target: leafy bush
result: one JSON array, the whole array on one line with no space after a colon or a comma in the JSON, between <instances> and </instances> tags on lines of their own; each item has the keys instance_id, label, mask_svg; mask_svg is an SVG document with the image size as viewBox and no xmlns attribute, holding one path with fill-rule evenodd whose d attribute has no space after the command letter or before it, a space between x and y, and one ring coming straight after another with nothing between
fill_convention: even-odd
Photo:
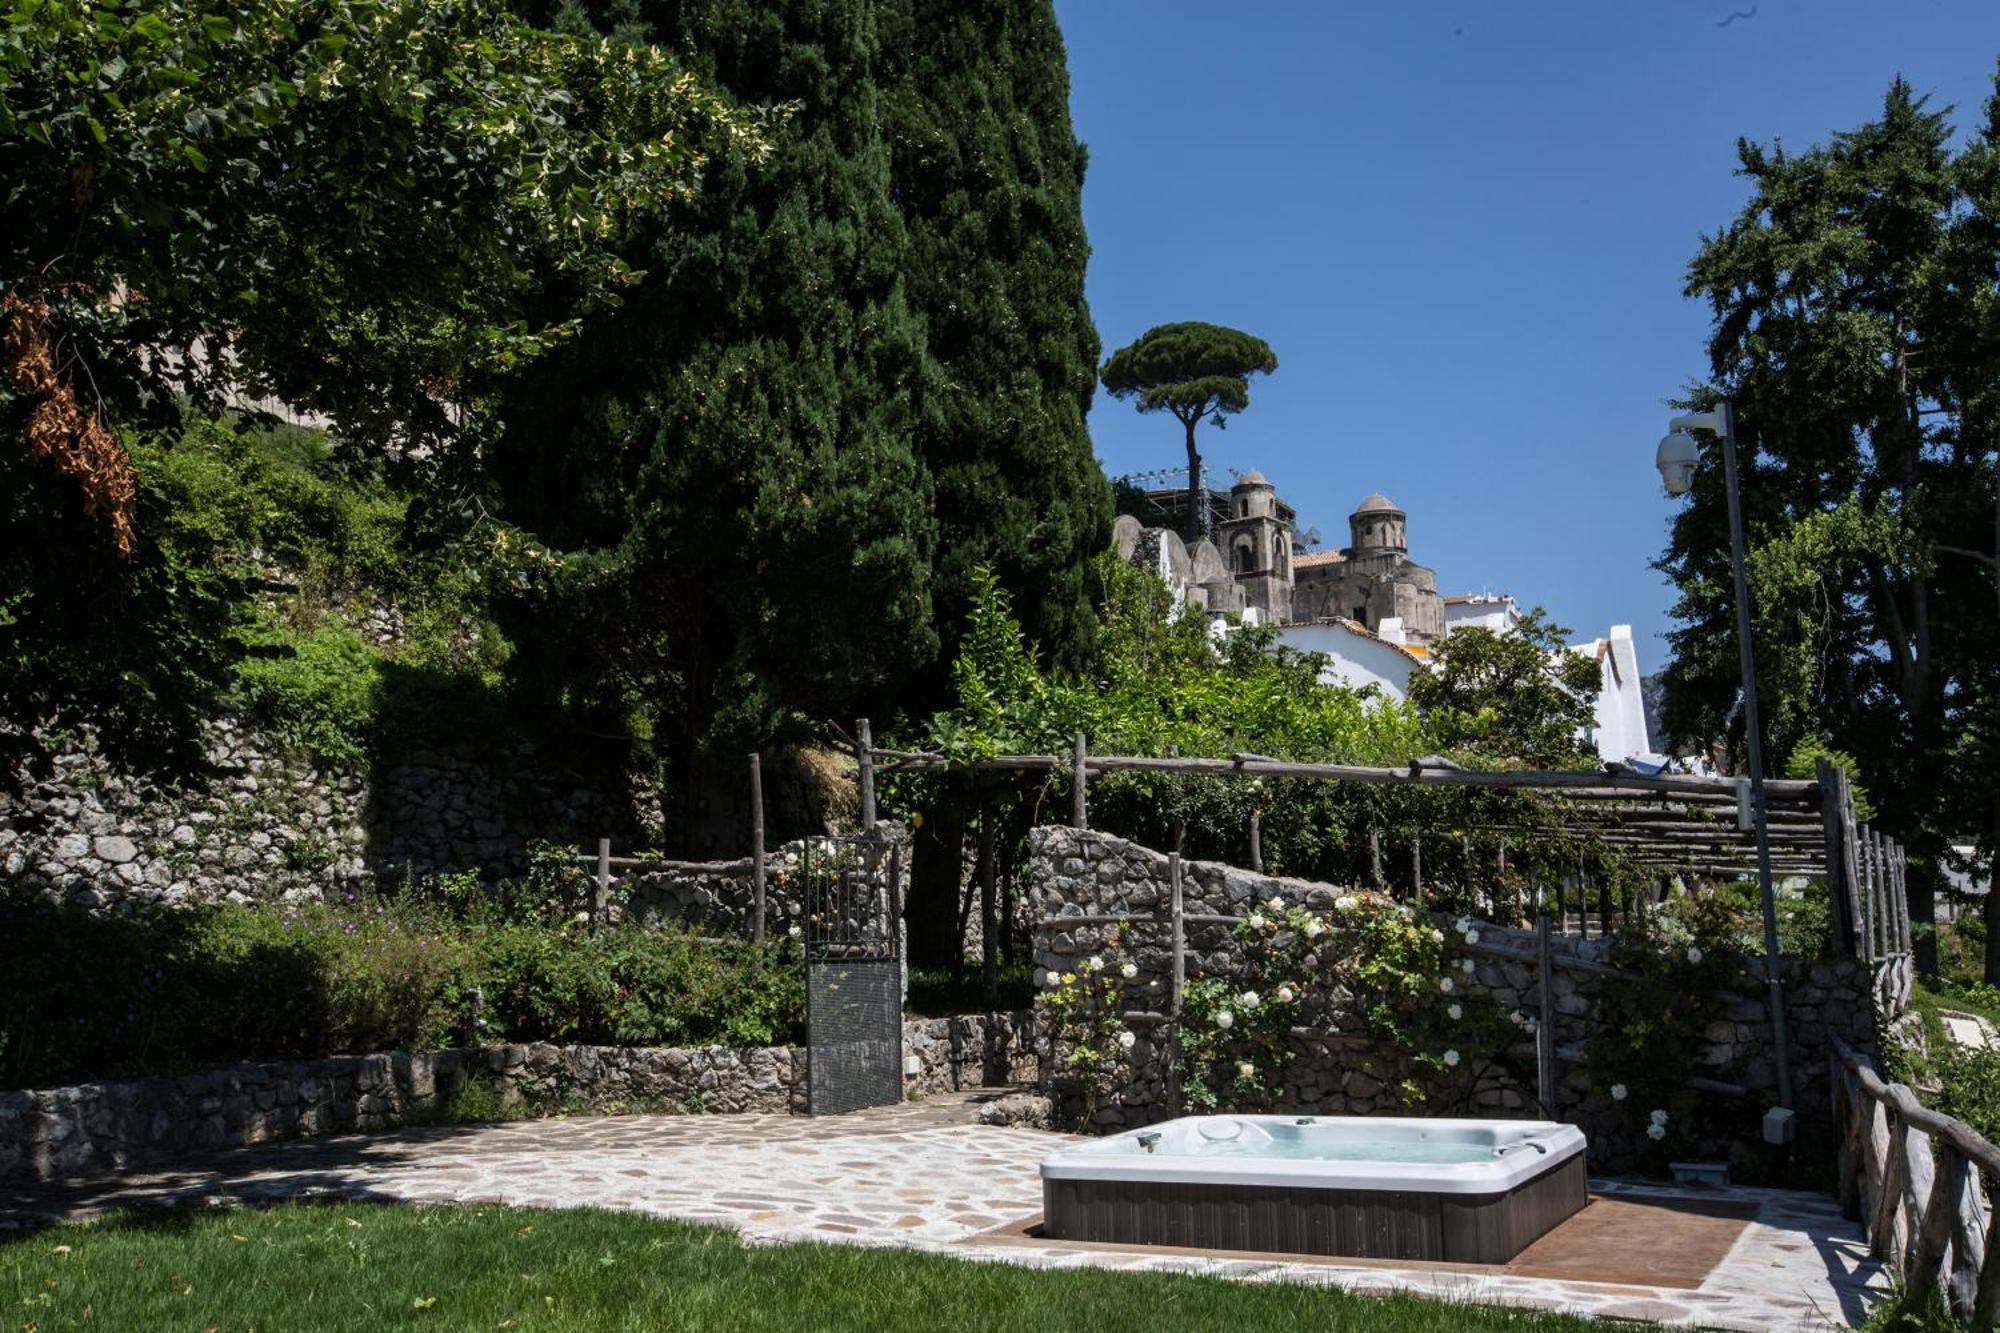
<instances>
[{"instance_id":1,"label":"leafy bush","mask_svg":"<svg viewBox=\"0 0 2000 1333\"><path fill-rule=\"evenodd\" d=\"M337 621L329 621L308 634L297 636L269 630L257 636L260 653L242 660L237 669L239 693L249 713L281 739L336 765L357 765L365 759L378 696L378 654L363 638Z\"/></svg>"},{"instance_id":2,"label":"leafy bush","mask_svg":"<svg viewBox=\"0 0 2000 1333\"><path fill-rule=\"evenodd\" d=\"M199 1068L250 1059L307 1058L339 1053L435 1048L464 1041L767 1045L795 1040L803 1028L803 973L789 947L706 942L680 932L634 926L592 932L572 920L553 924L455 916L433 901L359 898L337 904L235 905L142 918L108 918L36 902L0 899L0 1034L0 1087L40 1086Z\"/></svg>"}]
</instances>

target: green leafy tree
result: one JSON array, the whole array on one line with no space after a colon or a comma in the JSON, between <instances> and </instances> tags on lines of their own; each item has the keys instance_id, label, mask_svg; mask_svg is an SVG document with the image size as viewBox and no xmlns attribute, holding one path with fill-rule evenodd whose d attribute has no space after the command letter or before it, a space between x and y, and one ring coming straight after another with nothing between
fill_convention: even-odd
<instances>
[{"instance_id":1,"label":"green leafy tree","mask_svg":"<svg viewBox=\"0 0 2000 1333\"><path fill-rule=\"evenodd\" d=\"M172 495L134 467L132 448L178 437L184 408L272 398L333 421L345 446L437 459L479 419L495 382L573 332L579 312L611 303L633 275L616 248L629 223L688 201L709 163L753 161L763 150L759 126L660 54L534 31L481 0L441 7L412 0L255 0L220 6L184 0L38 0L0 17L0 495L10 539L0 560L8 645L0 655L0 709L13 727L131 715L147 700L184 719L198 713L230 656L209 570L164 510Z\"/></svg>"},{"instance_id":2,"label":"green leafy tree","mask_svg":"<svg viewBox=\"0 0 2000 1333\"><path fill-rule=\"evenodd\" d=\"M1738 155L1752 194L1734 221L1705 241L1688 269L1688 294L1708 299L1714 315L1708 382L1692 389L1688 401L1704 405L1726 394L1739 421L1760 691L1778 754L1810 736L1859 758L1885 826L1909 846L1911 914L1928 924L1946 836L1992 813L1997 777L1988 765L1973 783L1941 781L1977 722L1994 638L1997 445L1994 273L2000 264L1993 156L2000 116L1991 106L1983 140L1955 157L1948 119L1899 79L1887 91L1879 118L1797 155L1743 141ZM1665 696L1668 730L1685 741L1741 730L1722 466L1707 458L1659 565L1681 589ZM1929 932L1918 931L1919 966L1936 966Z\"/></svg>"},{"instance_id":3,"label":"green leafy tree","mask_svg":"<svg viewBox=\"0 0 2000 1333\"><path fill-rule=\"evenodd\" d=\"M1571 651L1564 645L1568 630L1549 622L1542 608L1534 608L1507 632L1463 626L1431 649L1432 670L1411 673L1408 698L1441 745L1535 768L1571 768L1594 764L1597 754L1587 738L1601 684L1601 666L1594 658Z\"/></svg>"},{"instance_id":4,"label":"green leafy tree","mask_svg":"<svg viewBox=\"0 0 2000 1333\"><path fill-rule=\"evenodd\" d=\"M1249 376L1275 372L1278 360L1266 342L1239 330L1202 322L1181 322L1157 326L1111 356L1102 369L1102 383L1119 400L1133 398L1140 413L1167 411L1183 424L1189 473L1187 535L1190 542L1201 536L1202 486L1196 427L1204 419L1212 419L1219 430L1226 427L1227 418L1249 406Z\"/></svg>"}]
</instances>

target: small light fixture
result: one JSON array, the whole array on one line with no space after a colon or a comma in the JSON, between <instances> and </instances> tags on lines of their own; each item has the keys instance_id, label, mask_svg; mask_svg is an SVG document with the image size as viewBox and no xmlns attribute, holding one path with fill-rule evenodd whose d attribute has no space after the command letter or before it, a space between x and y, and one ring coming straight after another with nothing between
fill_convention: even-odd
<instances>
[{"instance_id":1,"label":"small light fixture","mask_svg":"<svg viewBox=\"0 0 2000 1333\"><path fill-rule=\"evenodd\" d=\"M1692 487L1694 472L1699 456L1699 448L1693 436L1685 430L1675 430L1660 440L1656 457L1656 464L1668 494L1676 496L1686 494Z\"/></svg>"}]
</instances>

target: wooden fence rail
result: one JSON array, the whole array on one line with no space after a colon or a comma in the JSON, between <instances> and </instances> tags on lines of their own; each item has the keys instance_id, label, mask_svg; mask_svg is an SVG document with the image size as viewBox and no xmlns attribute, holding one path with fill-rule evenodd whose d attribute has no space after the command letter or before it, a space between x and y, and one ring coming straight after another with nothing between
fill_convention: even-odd
<instances>
[{"instance_id":1,"label":"wooden fence rail","mask_svg":"<svg viewBox=\"0 0 2000 1333\"><path fill-rule=\"evenodd\" d=\"M1873 1253L1886 1261L1918 1301L1940 1289L1952 1311L1976 1327L1990 1327L2000 1320L2000 1212L1994 1208L1988 1189L2000 1182L2000 1149L1961 1121L1928 1109L1902 1084L1884 1082L1867 1056L1836 1040L1833 1087L1835 1128L1839 1137L1838 1194L1847 1216L1862 1221Z\"/></svg>"}]
</instances>

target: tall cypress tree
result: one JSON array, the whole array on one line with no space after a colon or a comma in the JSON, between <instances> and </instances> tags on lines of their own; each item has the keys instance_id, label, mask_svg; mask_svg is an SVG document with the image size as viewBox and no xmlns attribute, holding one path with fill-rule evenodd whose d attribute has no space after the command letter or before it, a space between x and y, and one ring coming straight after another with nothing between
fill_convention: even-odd
<instances>
[{"instance_id":1,"label":"tall cypress tree","mask_svg":"<svg viewBox=\"0 0 2000 1333\"><path fill-rule=\"evenodd\" d=\"M722 771L736 775L742 747L779 730L786 716L843 711L937 654L929 593L934 534L929 481L914 448L916 405L929 370L922 325L904 295L908 239L891 201L872 0L696 0L592 17L642 23L651 36L748 102L798 106L761 169L718 164L696 216L658 234L636 260L647 274L620 310L596 321L510 405L508 433L490 460L506 512L566 555L565 564L515 605L524 681L651 717L679 794L678 839L700 847L730 835L728 808L706 817Z\"/></svg>"},{"instance_id":2,"label":"tall cypress tree","mask_svg":"<svg viewBox=\"0 0 2000 1333\"><path fill-rule=\"evenodd\" d=\"M1084 429L1099 345L1083 297L1082 152L1069 123L1063 47L1049 0L986 0L963 6L880 0L567 0L530 17L657 41L742 102L797 105L762 170L718 169L699 215L634 259L648 273L629 300L545 368L494 459L508 511L571 558L525 611L523 677L660 716L672 757L735 756L794 717L927 706L945 691L938 641L956 641L978 563L990 563L1016 593L1026 626L1056 660L1076 661L1089 649L1091 559L1108 541L1111 502ZM683 769L692 814L706 780L698 763Z\"/></svg>"},{"instance_id":3,"label":"tall cypress tree","mask_svg":"<svg viewBox=\"0 0 2000 1333\"><path fill-rule=\"evenodd\" d=\"M1088 247L1080 206L1085 154L1070 124L1065 50L1050 0L985 0L953 4L884 0L885 98L895 198L910 232L909 297L925 324L941 377L919 420L918 449L934 480L940 544L935 568L937 612L949 657L971 604L974 569L989 566L1012 593L1025 630L1054 660L1076 665L1088 651L1094 624L1089 562L1109 541L1111 498L1085 429L1100 343L1083 294Z\"/></svg>"}]
</instances>

